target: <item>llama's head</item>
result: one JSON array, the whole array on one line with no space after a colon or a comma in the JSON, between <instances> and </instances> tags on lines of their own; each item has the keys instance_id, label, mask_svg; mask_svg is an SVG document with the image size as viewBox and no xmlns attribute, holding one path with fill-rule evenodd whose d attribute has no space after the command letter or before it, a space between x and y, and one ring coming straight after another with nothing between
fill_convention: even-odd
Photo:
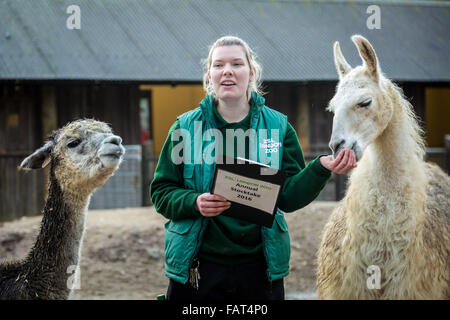
<instances>
[{"instance_id":1,"label":"llama's head","mask_svg":"<svg viewBox=\"0 0 450 320\"><path fill-rule=\"evenodd\" d=\"M339 78L339 82L334 96L329 103L328 110L334 113L332 134L329 145L336 157L340 151L346 148L353 150L357 160L361 159L364 149L382 133L388 124L393 114L393 106L387 98L382 84L384 78L380 70L375 52L368 40L359 35L353 35L352 40L356 46L363 61L363 65L353 68L346 61L342 53L338 41L334 45L334 59Z\"/></svg>"},{"instance_id":2,"label":"llama's head","mask_svg":"<svg viewBox=\"0 0 450 320\"><path fill-rule=\"evenodd\" d=\"M81 194L90 193L105 183L107 179L111 176L121 163L125 150L121 143L122 139L118 136L113 134L111 128L105 123L89 119L72 122L60 129L54 132L49 138L45 145L38 149L32 154L22 161L20 169L39 169L45 167L49 162L51 165L51 176L57 180L62 190L69 190L77 192Z\"/></svg>"}]
</instances>

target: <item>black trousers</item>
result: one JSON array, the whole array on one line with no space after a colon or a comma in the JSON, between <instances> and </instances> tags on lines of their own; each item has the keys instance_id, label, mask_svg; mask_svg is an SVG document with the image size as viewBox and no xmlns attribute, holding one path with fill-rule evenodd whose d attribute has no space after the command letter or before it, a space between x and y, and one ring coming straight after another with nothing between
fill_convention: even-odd
<instances>
[{"instance_id":1,"label":"black trousers","mask_svg":"<svg viewBox=\"0 0 450 320\"><path fill-rule=\"evenodd\" d=\"M284 300L284 286L283 279L273 281L269 281L266 271L267 267L265 261L260 261L252 263L237 265L220 265L201 259L199 261L199 270L200 278L198 284L198 289L191 286L189 281L185 284L180 283L171 279L170 280L166 296L167 300L182 301L213 301L246 300Z\"/></svg>"}]
</instances>

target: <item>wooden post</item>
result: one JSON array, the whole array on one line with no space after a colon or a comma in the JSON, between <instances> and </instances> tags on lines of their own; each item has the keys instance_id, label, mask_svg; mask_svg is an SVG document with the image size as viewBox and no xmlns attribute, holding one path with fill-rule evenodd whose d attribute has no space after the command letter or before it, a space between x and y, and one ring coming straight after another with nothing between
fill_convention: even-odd
<instances>
[{"instance_id":1,"label":"wooden post","mask_svg":"<svg viewBox=\"0 0 450 320\"><path fill-rule=\"evenodd\" d=\"M57 101L56 100L56 88L53 86L43 86L42 89L42 104L41 113L42 135L42 144L47 138L54 130L58 129ZM48 192L47 181L49 181L49 166L43 170L44 176L44 189L44 197L47 198Z\"/></svg>"},{"instance_id":2,"label":"wooden post","mask_svg":"<svg viewBox=\"0 0 450 320\"><path fill-rule=\"evenodd\" d=\"M445 155L446 160L445 164L447 173L448 174L450 175L450 134L446 134L445 137L445 150L446 148Z\"/></svg>"},{"instance_id":3,"label":"wooden post","mask_svg":"<svg viewBox=\"0 0 450 320\"><path fill-rule=\"evenodd\" d=\"M305 155L310 152L309 129L309 101L308 90L306 86L302 84L298 89L299 93L298 97L299 97L297 102L298 108L297 125L296 129L300 144Z\"/></svg>"},{"instance_id":4,"label":"wooden post","mask_svg":"<svg viewBox=\"0 0 450 320\"><path fill-rule=\"evenodd\" d=\"M154 175L154 171L156 164L155 159L153 153L153 140L146 140L142 145L142 183L143 189L142 196L143 194L142 203L143 206L151 206L152 204L150 197L150 185L153 179Z\"/></svg>"},{"instance_id":5,"label":"wooden post","mask_svg":"<svg viewBox=\"0 0 450 320\"><path fill-rule=\"evenodd\" d=\"M333 174L335 178L336 191L335 200L338 201L342 200L344 197L346 192L347 186L348 175L345 175Z\"/></svg>"},{"instance_id":6,"label":"wooden post","mask_svg":"<svg viewBox=\"0 0 450 320\"><path fill-rule=\"evenodd\" d=\"M42 109L41 115L43 140L45 140L54 130L58 129L57 114L56 89L55 87L51 86L46 86L42 88L42 98L43 96L42 104Z\"/></svg>"}]
</instances>

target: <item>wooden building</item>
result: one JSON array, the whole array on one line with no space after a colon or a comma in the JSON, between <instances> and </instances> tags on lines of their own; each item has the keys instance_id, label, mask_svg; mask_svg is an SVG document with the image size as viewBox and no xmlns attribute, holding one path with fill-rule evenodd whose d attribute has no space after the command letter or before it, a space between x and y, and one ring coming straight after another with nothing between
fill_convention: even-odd
<instances>
[{"instance_id":1,"label":"wooden building","mask_svg":"<svg viewBox=\"0 0 450 320\"><path fill-rule=\"evenodd\" d=\"M66 24L70 16L66 11L73 1L67 0L58 1L6 0L0 3L0 118L0 221L12 220L22 216L39 214L45 195L45 171L24 173L16 170L22 159L39 147L50 132L75 119L94 118L110 123L125 145L141 145L143 153L142 205L149 205L148 187L154 165L170 126L179 114L196 107L204 95L201 84L202 72L201 61L208 54L208 47L219 37L227 34L236 35L247 41L257 54L262 65L267 105L286 114L296 130L306 158L311 159L322 153L329 153L328 142L331 132L332 115L324 110L333 95L337 81L332 52L333 41L339 40L344 53L351 66L361 64L356 49L350 40L351 34L362 34L372 42L379 57L382 70L402 87L422 120L431 157L443 166L444 135L450 133L450 62L448 58L450 43L448 36L450 3L392 0L374 1L382 10L382 29L367 29L367 1L270 1L234 0L226 1L208 0L182 1L146 0L129 2L101 0L95 1L79 0L81 29L69 29ZM333 200L342 196L343 189L333 180L319 198Z\"/></svg>"},{"instance_id":2,"label":"wooden building","mask_svg":"<svg viewBox=\"0 0 450 320\"><path fill-rule=\"evenodd\" d=\"M71 121L82 118L91 118L100 119L110 124L115 132L121 136L124 144L133 145L141 143L140 121L139 114L139 89L135 86L125 85L119 86L85 85L36 85L32 84L20 85L6 84L0 85L0 117L1 121L0 132L0 220L9 220L29 214L33 215L37 214L42 206L45 192L44 173L38 170L30 172L17 171L17 167L23 159L43 144L44 139L53 131Z\"/></svg>"}]
</instances>

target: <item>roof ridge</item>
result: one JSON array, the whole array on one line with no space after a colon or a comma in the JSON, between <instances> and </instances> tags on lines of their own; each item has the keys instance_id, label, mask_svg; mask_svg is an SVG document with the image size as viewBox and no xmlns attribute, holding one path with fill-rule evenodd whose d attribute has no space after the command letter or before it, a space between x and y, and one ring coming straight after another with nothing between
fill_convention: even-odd
<instances>
[{"instance_id":1,"label":"roof ridge","mask_svg":"<svg viewBox=\"0 0 450 320\"><path fill-rule=\"evenodd\" d=\"M444 0L277 0L277 2L284 3L304 3L315 4L313 3L322 4L329 3L334 4L338 3L345 4L362 4L375 5L379 4L388 5L403 5L408 6L413 5L428 6L439 6L450 7L450 1ZM250 2L262 2L273 3L273 0L243 0ZM233 0L236 1L244 1L242 0ZM218 1L223 1L221 0L215 0Z\"/></svg>"}]
</instances>

